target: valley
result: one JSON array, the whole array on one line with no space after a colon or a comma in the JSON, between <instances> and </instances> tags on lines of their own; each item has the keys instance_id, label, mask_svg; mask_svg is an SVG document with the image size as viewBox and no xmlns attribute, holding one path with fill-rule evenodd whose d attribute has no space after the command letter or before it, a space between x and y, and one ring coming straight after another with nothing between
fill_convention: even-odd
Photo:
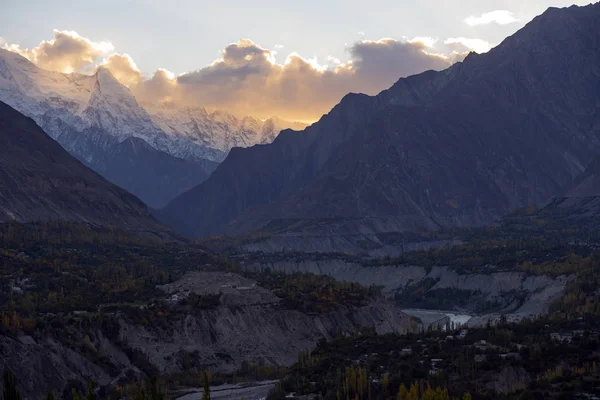
<instances>
[{"instance_id":1,"label":"valley","mask_svg":"<svg viewBox=\"0 0 600 400\"><path fill-rule=\"evenodd\" d=\"M245 364L264 366L266 370L292 365L300 353L310 350L320 340L330 339L340 332L353 332L368 328L381 333L404 332L411 328L411 318L367 288L309 274L299 275L244 274L233 265L198 248L164 243L158 239L142 239L111 231L64 225L15 225L4 227L1 278L2 352L2 368L9 366L22 378L21 390L29 396L53 391L69 393L71 384L91 378L104 390L114 390L114 386L157 374L169 378L169 382L193 382L199 368L229 376L241 370ZM38 374L45 365L52 365L53 374ZM316 296L312 294L315 289L323 292Z\"/></svg>"},{"instance_id":2,"label":"valley","mask_svg":"<svg viewBox=\"0 0 600 400\"><path fill-rule=\"evenodd\" d=\"M331 57L325 67L292 53L282 65L275 53L246 39L230 44L213 63L202 69L176 75L160 68L152 77L143 75L129 55L97 53L102 45L67 31L55 31L55 38L30 51L0 40L0 365L2 400L158 400L175 399L423 400L600 399L600 171L600 3L546 10L486 52L461 53L451 37L442 44L452 53L434 53L436 39L364 40L351 47L348 64ZM302 91L336 90L352 79L362 79L368 56L363 49L399 46L447 67L404 77L377 94L348 93L314 124L231 114L211 105L228 104L227 94L238 93L237 110L253 110L268 103L274 111L301 99ZM92 51L87 69L48 67L41 49L54 46L66 36ZM126 63L127 75L110 71L114 59ZM200 88L215 98L199 106ZM163 91L153 102L141 89Z\"/></svg>"},{"instance_id":3,"label":"valley","mask_svg":"<svg viewBox=\"0 0 600 400\"><path fill-rule=\"evenodd\" d=\"M4 365L17 373L21 392L38 399L50 390L67 395L73 389L85 394L85 382L92 377L100 395L113 397L118 386L122 396L135 390L135 383L158 375L168 390L186 398L201 396L194 388L202 386L201 371L210 371L215 396L273 396L280 390L302 394L328 392L330 373L319 370L330 358L339 365L356 365L345 357L355 357L363 365L382 365L385 371L407 371L387 389L395 393L402 381L409 389L414 379L427 379L430 385L450 388L452 393L480 390L461 379L471 375L433 375L417 365L434 362L438 371L480 371L480 384L503 393L520 392L539 374L554 374L534 368L521 346L532 347L534 342L545 343L553 350L542 357L551 367L561 346L553 336L574 337L588 331L593 336L578 340L594 340L599 257L592 242L573 244L577 237L591 238L585 230L563 227L571 233L559 240L546 233L543 239L530 233L514 239L518 246L498 245L511 228L492 230L472 243L461 237L465 245L403 254L403 260L367 258L361 261L350 255L280 254L216 253L200 243L165 242L159 238L143 238L120 231L57 223L27 224L2 224L1 238L3 246L0 276L2 325L0 332ZM592 374L592 357L573 361L569 368L581 375ZM316 373L316 387L298 385L303 375ZM454 353L464 347L465 357L460 366ZM415 349L421 342L431 346L425 353ZM528 376L524 384L514 374ZM491 379L500 372L503 380ZM344 349L356 345L354 353Z\"/></svg>"}]
</instances>

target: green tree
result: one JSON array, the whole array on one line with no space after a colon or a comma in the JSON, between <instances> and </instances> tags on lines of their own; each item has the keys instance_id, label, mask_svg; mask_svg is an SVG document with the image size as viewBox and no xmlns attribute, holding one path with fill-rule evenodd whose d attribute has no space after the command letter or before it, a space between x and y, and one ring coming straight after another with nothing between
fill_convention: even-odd
<instances>
[{"instance_id":1,"label":"green tree","mask_svg":"<svg viewBox=\"0 0 600 400\"><path fill-rule=\"evenodd\" d=\"M82 400L81 396L75 388L73 388L71 394L72 392L72 400Z\"/></svg>"},{"instance_id":2,"label":"green tree","mask_svg":"<svg viewBox=\"0 0 600 400\"><path fill-rule=\"evenodd\" d=\"M97 397L92 382L88 382L88 383L86 395L86 400L96 400Z\"/></svg>"},{"instance_id":3,"label":"green tree","mask_svg":"<svg viewBox=\"0 0 600 400\"><path fill-rule=\"evenodd\" d=\"M17 387L16 380L16 376L12 372L5 368L3 375L3 384L4 388L3 393L3 400L20 400L21 398L20 394Z\"/></svg>"},{"instance_id":4,"label":"green tree","mask_svg":"<svg viewBox=\"0 0 600 400\"><path fill-rule=\"evenodd\" d=\"M267 400L283 400L286 398L286 394L282 384L279 380L275 385L273 389L270 390L267 396ZM338 393L339 395L339 390Z\"/></svg>"},{"instance_id":5,"label":"green tree","mask_svg":"<svg viewBox=\"0 0 600 400\"><path fill-rule=\"evenodd\" d=\"M159 381L156 377L153 377L150 382L150 389L151 399L154 400L161 400L166 399L166 397L163 393L162 387L160 382Z\"/></svg>"},{"instance_id":6,"label":"green tree","mask_svg":"<svg viewBox=\"0 0 600 400\"><path fill-rule=\"evenodd\" d=\"M210 384L208 375L207 371L203 371L203 389L202 400L209 400L211 399L210 390Z\"/></svg>"},{"instance_id":7,"label":"green tree","mask_svg":"<svg viewBox=\"0 0 600 400\"><path fill-rule=\"evenodd\" d=\"M152 377L151 379L143 383L138 383L132 396L132 400L165 400L166 398L163 392L163 389L159 381L156 377Z\"/></svg>"}]
</instances>

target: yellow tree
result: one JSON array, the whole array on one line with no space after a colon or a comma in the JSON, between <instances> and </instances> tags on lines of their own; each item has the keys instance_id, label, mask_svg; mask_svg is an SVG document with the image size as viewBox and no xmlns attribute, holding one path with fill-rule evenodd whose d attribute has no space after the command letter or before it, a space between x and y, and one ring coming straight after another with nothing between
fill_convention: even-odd
<instances>
[{"instance_id":1,"label":"yellow tree","mask_svg":"<svg viewBox=\"0 0 600 400\"><path fill-rule=\"evenodd\" d=\"M408 397L409 393L407 387L406 387L403 382L400 386L398 396L398 400L408 400Z\"/></svg>"}]
</instances>

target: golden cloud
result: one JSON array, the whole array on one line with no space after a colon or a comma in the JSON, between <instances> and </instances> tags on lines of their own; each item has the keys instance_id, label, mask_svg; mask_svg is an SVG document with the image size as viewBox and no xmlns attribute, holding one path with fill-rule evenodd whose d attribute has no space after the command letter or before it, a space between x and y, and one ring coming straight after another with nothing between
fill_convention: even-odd
<instances>
[{"instance_id":1,"label":"golden cloud","mask_svg":"<svg viewBox=\"0 0 600 400\"><path fill-rule=\"evenodd\" d=\"M176 77L168 70L158 69L148 80L128 54L113 53L114 47L108 42L94 42L71 31L54 30L54 38L32 49L22 49L17 45L3 45L8 49L21 54L42 68L63 72L82 72L93 73L100 66L108 69L120 82L129 87L141 103L169 100L188 105L224 109L239 114L266 118L274 115L288 119L308 121L315 120L328 111L348 92L360 92L373 95L389 87L400 78L432 69L441 70L464 58L466 49L475 47L481 49L484 43L462 38L450 39L440 44L442 53L435 53L434 48L439 48L437 39L426 37L397 40L388 38L379 40L361 40L348 48L349 60L345 62L331 56L322 65L315 59L306 59L295 53L290 54L283 63L277 63L276 52L264 48L248 39L243 39L226 47L222 52L221 57L208 66Z\"/></svg>"},{"instance_id":2,"label":"golden cloud","mask_svg":"<svg viewBox=\"0 0 600 400\"><path fill-rule=\"evenodd\" d=\"M101 66L107 68L112 73L115 78L125 85L129 87L135 86L139 84L144 80L144 76L132 58L127 54L122 54L114 53L103 60Z\"/></svg>"},{"instance_id":3,"label":"golden cloud","mask_svg":"<svg viewBox=\"0 0 600 400\"><path fill-rule=\"evenodd\" d=\"M37 47L30 49L21 49L18 44L6 45L4 47L25 57L37 65L41 68L65 73L78 72L89 72L98 58L103 56L113 51L115 47L109 42L94 42L86 38L82 37L73 31L60 31L55 29L53 32L53 39L46 41L42 41Z\"/></svg>"},{"instance_id":4,"label":"golden cloud","mask_svg":"<svg viewBox=\"0 0 600 400\"><path fill-rule=\"evenodd\" d=\"M181 98L179 89L174 74L164 69L158 69L150 79L143 82L133 88L135 94L138 99L142 101L152 102L161 101L170 101L176 98Z\"/></svg>"},{"instance_id":5,"label":"golden cloud","mask_svg":"<svg viewBox=\"0 0 600 400\"><path fill-rule=\"evenodd\" d=\"M306 59L297 54L290 54L283 64L276 62L273 52L258 45L246 38L226 47L220 58L207 67L179 76L176 80L156 74L133 89L137 96L146 100L160 100L166 98L188 104L227 109L236 113L261 117L276 115L286 119L315 120L330 109L348 92L359 92L374 94L389 87L399 78L431 69L443 69L451 64L448 58L427 52L428 44L421 40L401 41L390 39L357 42L349 50L351 60L345 63L334 62L334 68L320 64L314 59Z\"/></svg>"}]
</instances>

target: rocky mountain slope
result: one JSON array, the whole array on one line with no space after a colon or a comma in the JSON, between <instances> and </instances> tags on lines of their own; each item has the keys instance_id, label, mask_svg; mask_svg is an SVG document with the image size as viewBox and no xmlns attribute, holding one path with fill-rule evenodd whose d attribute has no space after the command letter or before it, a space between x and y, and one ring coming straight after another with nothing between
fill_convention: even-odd
<instances>
[{"instance_id":1,"label":"rocky mountain slope","mask_svg":"<svg viewBox=\"0 0 600 400\"><path fill-rule=\"evenodd\" d=\"M600 157L596 157L591 161L587 167L573 182L563 193L539 205L538 210L535 211L535 216L545 221L559 222L565 225L575 225L581 228L591 228L600 226Z\"/></svg>"},{"instance_id":2,"label":"rocky mountain slope","mask_svg":"<svg viewBox=\"0 0 600 400\"><path fill-rule=\"evenodd\" d=\"M588 165L584 172L577 177L570 188L565 192L565 197L589 197L600 196L600 156L598 156Z\"/></svg>"},{"instance_id":3,"label":"rocky mountain slope","mask_svg":"<svg viewBox=\"0 0 600 400\"><path fill-rule=\"evenodd\" d=\"M208 369L214 373L229 373L239 370L243 363L288 366L297 361L298 353L313 348L320 339L331 339L340 331L350 334L361 328L373 328L379 333L405 332L410 329L412 319L389 303L376 303L360 308L341 306L331 312L312 315L283 307L276 296L252 282L234 274L218 272L193 272L179 280L162 288L172 301L171 316L165 315L151 324L135 322L123 314L104 312L101 323L94 323L96 313L80 312L76 315L62 315L56 319L78 319L79 324L71 323L56 332L56 336L38 331L33 336L23 335L16 337L0 334L0 367L9 366L19 376L22 393L29 399L43 399L49 390L70 393L69 385L78 385L91 379L103 390L154 373L165 375ZM176 304L191 293L213 295L221 293L221 304L207 309L186 310Z\"/></svg>"},{"instance_id":4,"label":"rocky mountain slope","mask_svg":"<svg viewBox=\"0 0 600 400\"><path fill-rule=\"evenodd\" d=\"M120 143L114 145L109 151L97 153L92 161L86 164L110 181L129 191L141 199L149 206L153 208L159 208L165 206L171 199L201 183L216 169L218 163L203 159L193 162L174 157L155 149L142 139L131 137Z\"/></svg>"},{"instance_id":5,"label":"rocky mountain slope","mask_svg":"<svg viewBox=\"0 0 600 400\"><path fill-rule=\"evenodd\" d=\"M301 224L320 225L319 232L325 236L330 232L387 232L438 228L442 226L471 226L486 223L511 209L540 202L563 191L600 151L600 136L596 105L600 94L600 4L583 7L550 9L487 54L471 54L461 63L441 72L430 71L398 81L394 86L374 97L352 94L347 96L327 115L303 132L283 131L271 145L234 150L206 182L177 198L162 211L162 218L189 235L202 236L221 232L238 233L277 226L292 229Z\"/></svg>"},{"instance_id":6,"label":"rocky mountain slope","mask_svg":"<svg viewBox=\"0 0 600 400\"><path fill-rule=\"evenodd\" d=\"M40 220L64 220L89 223L99 225L112 225L130 229L163 229L150 215L145 205L134 196L110 183L74 158L52 139L31 119L24 116L0 101L0 222L16 220L20 222Z\"/></svg>"}]
</instances>

